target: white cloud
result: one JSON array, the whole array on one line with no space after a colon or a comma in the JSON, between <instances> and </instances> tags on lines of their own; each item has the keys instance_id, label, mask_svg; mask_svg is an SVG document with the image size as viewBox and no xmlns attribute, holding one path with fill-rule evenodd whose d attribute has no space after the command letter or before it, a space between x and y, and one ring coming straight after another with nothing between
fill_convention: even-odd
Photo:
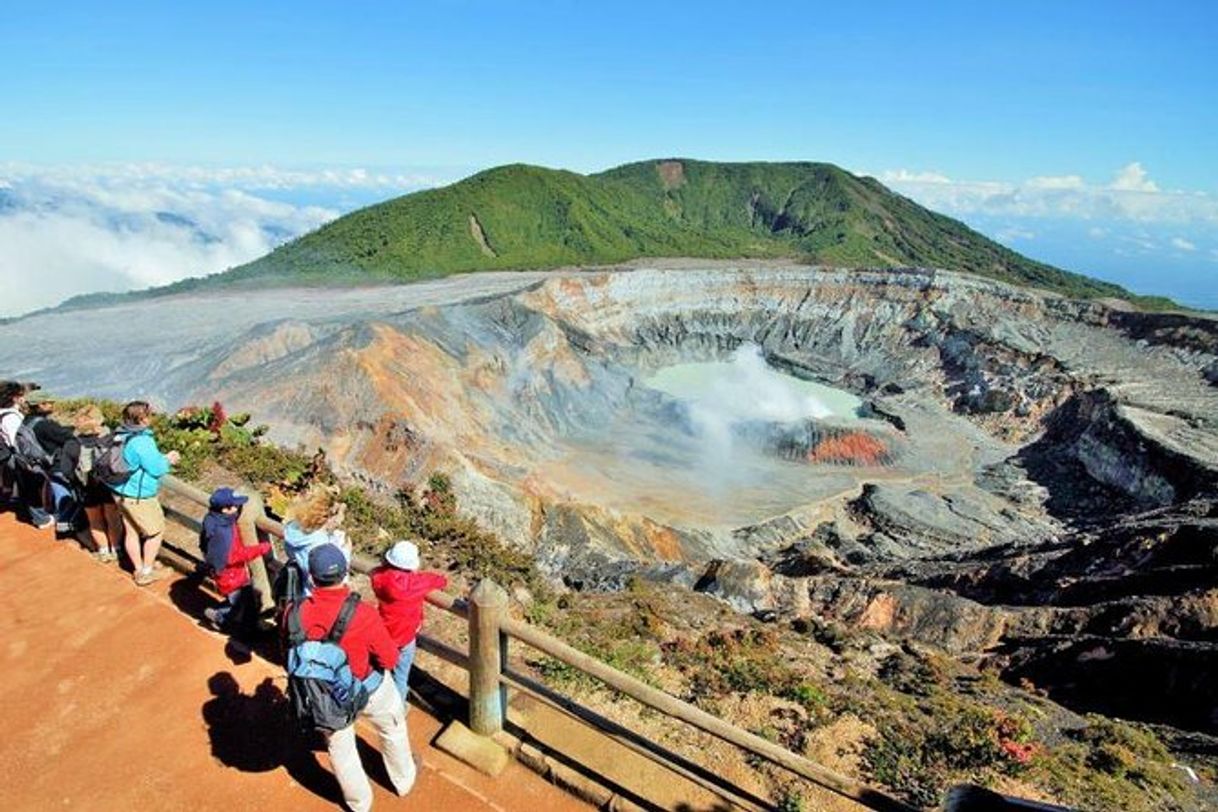
<instances>
[{"instance_id":1,"label":"white cloud","mask_svg":"<svg viewBox=\"0 0 1218 812\"><path fill-rule=\"evenodd\" d=\"M364 203L434 184L437 180L423 175L372 172L362 169L283 170L274 167L236 168L177 167L154 164L129 164L92 167L47 167L0 164L0 276L5 294L0 303L0 317L53 305L75 294L105 290L119 291L165 284L190 276L210 274L253 260L285 241L313 229L338 216L346 206L283 202L293 198L362 196Z\"/></svg>"},{"instance_id":2,"label":"white cloud","mask_svg":"<svg viewBox=\"0 0 1218 812\"><path fill-rule=\"evenodd\" d=\"M1192 252L1196 250L1196 244L1181 237L1175 237L1171 239L1171 245L1176 248L1183 251Z\"/></svg>"},{"instance_id":3,"label":"white cloud","mask_svg":"<svg viewBox=\"0 0 1218 812\"><path fill-rule=\"evenodd\" d=\"M1159 191L1157 184L1150 180L1147 173L1139 162L1132 162L1118 171L1110 187L1115 190L1153 193Z\"/></svg>"},{"instance_id":4,"label":"white cloud","mask_svg":"<svg viewBox=\"0 0 1218 812\"><path fill-rule=\"evenodd\" d=\"M1218 199L1203 192L1163 190L1151 179L1140 163L1134 162L1120 169L1110 184L1091 184L1079 175L1037 176L1021 182L958 180L936 173L925 173L907 169L888 170L877 174L878 179L929 208L957 216L982 215L1030 218L1069 218L1104 221L1128 220L1149 223L1199 224L1218 228Z\"/></svg>"},{"instance_id":5,"label":"white cloud","mask_svg":"<svg viewBox=\"0 0 1218 812\"><path fill-rule=\"evenodd\" d=\"M1021 241L1029 241L1034 240L1036 236L1034 232L1017 226L1011 226L999 230L995 235L1000 242L1009 243Z\"/></svg>"},{"instance_id":6,"label":"white cloud","mask_svg":"<svg viewBox=\"0 0 1218 812\"><path fill-rule=\"evenodd\" d=\"M1088 229L1087 233L1090 238L1097 239L1102 239L1107 236L1108 232L1107 229L1096 226Z\"/></svg>"},{"instance_id":7,"label":"white cloud","mask_svg":"<svg viewBox=\"0 0 1218 812\"><path fill-rule=\"evenodd\" d=\"M1080 175L1068 175L1066 176L1045 176L1033 177L1026 182L1027 187L1033 189L1057 190L1066 189L1073 190L1085 188L1085 183Z\"/></svg>"},{"instance_id":8,"label":"white cloud","mask_svg":"<svg viewBox=\"0 0 1218 812\"><path fill-rule=\"evenodd\" d=\"M889 170L881 173L878 179L885 183L940 183L944 184L951 183L951 179L945 175L935 172L913 172L903 169Z\"/></svg>"}]
</instances>

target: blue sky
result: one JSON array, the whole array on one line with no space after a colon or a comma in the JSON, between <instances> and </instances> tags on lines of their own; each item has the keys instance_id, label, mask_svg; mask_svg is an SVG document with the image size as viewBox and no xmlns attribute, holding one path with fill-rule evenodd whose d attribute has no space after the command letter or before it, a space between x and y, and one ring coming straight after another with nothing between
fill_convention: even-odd
<instances>
[{"instance_id":1,"label":"blue sky","mask_svg":"<svg viewBox=\"0 0 1218 812\"><path fill-rule=\"evenodd\" d=\"M1218 307L1218 212L1210 216L1218 183L1218 2L936 3L805 4L506 2L352 3L69 3L8 4L0 18L1 180L16 188L38 168L103 167L142 165L145 172L253 167L300 171L366 169L373 177L414 178L418 183L350 184L340 200L323 184L277 184L273 198L335 210L500 163L520 161L591 171L646 157L675 155L726 160L825 160L879 177L909 195L988 230L1010 234L1008 243L1040 259L1069 256L1078 270L1125 267L1113 239L1075 240L1069 227L1029 228L1028 206L1004 211L998 197L977 211L945 205L947 184L1008 184L1031 197L1035 179L1066 179L1091 194L1119 185L1136 163L1143 185L1115 191L1143 195L1190 194L1203 202L1196 213L1182 212L1190 198L1177 196L1162 213L1099 219L1096 208L1051 213L1084 235L1153 225L1154 245L1192 244L1160 267L1208 289Z\"/></svg>"}]
</instances>

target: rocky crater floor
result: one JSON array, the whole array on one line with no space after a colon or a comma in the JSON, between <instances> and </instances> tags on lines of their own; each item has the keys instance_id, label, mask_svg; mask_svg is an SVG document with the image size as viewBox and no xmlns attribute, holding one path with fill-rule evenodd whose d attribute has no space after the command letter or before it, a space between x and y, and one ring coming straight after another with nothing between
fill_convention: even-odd
<instances>
[{"instance_id":1,"label":"rocky crater floor","mask_svg":"<svg viewBox=\"0 0 1218 812\"><path fill-rule=\"evenodd\" d=\"M1118 303L1082 302L951 273L924 271L844 271L782 265L731 267L692 266L469 276L403 287L335 292L281 290L174 297L90 311L45 314L0 326L0 367L61 392L125 397L144 391L172 404L218 399L269 424L279 441L323 447L339 468L388 493L440 469L451 475L462 510L533 556L551 577L576 590L617 590L638 579L705 592L758 619L818 619L930 644L964 660L988 663L1013 682L1027 680L1072 707L1211 732L1218 728L1218 531L1218 322L1198 317L1134 312Z\"/></svg>"}]
</instances>

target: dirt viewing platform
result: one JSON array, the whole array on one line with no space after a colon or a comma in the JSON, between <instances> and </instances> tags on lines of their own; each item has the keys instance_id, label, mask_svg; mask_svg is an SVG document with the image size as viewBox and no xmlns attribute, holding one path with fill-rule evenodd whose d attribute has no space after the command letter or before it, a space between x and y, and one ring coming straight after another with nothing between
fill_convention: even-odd
<instances>
[{"instance_id":1,"label":"dirt viewing platform","mask_svg":"<svg viewBox=\"0 0 1218 812\"><path fill-rule=\"evenodd\" d=\"M9 675L4 690L8 724L0 746L0 770L7 810L84 809L332 809L341 807L341 797L322 743L291 732L283 693L286 682L282 668L202 625L202 609L208 602L195 583L168 569L165 578L141 590L118 567L98 564L72 540L55 541L51 531L40 531L0 513L0 618ZM376 736L360 735L364 760L374 787L376 808L411 810L582 810L592 808L515 762L496 778L488 778L430 745L444 723L413 705L407 717L413 753L422 762L417 783L406 798L395 797L372 746Z\"/></svg>"}]
</instances>

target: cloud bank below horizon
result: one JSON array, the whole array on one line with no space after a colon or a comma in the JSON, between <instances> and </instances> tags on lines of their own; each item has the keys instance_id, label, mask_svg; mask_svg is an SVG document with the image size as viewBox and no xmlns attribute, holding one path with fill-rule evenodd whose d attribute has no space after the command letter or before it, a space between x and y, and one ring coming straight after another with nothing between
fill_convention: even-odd
<instances>
[{"instance_id":1,"label":"cloud bank below horizon","mask_svg":"<svg viewBox=\"0 0 1218 812\"><path fill-rule=\"evenodd\" d=\"M427 175L379 173L361 169L302 171L264 167L210 168L134 164L94 167L38 167L0 164L0 275L7 293L0 305L0 316L12 316L49 306L83 293L140 289L218 272L248 262L352 209L388 197L436 184L438 180Z\"/></svg>"}]
</instances>

